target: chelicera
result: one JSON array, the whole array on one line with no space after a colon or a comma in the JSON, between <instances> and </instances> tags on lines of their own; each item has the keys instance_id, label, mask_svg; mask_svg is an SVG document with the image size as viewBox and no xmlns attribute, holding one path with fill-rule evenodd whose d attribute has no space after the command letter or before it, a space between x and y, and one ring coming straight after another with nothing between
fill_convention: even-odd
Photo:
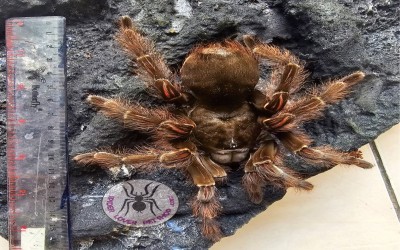
<instances>
[{"instance_id":1,"label":"chelicera","mask_svg":"<svg viewBox=\"0 0 400 250\"><path fill-rule=\"evenodd\" d=\"M201 219L203 236L215 241L221 238L222 234L217 218L222 208L217 196L216 182L227 177L226 170L235 165L241 165L244 171L242 184L251 201L258 204L263 200L263 188L267 185L274 185L283 188L295 187L301 189L310 190L313 186L302 178L300 174L284 164L281 147L311 163L324 168L330 168L340 164L356 165L362 168L371 168L371 164L362 160L355 153L340 152L328 146L314 147L310 146L312 142L301 126L304 122L321 117L323 109L328 105L337 102L348 94L351 87L364 78L364 73L359 71L328 82L306 94L299 91L308 75L301 60L287 50L263 43L248 35L243 37L244 44L230 40L196 47L186 58L180 70L180 74L173 74L160 54L155 51L153 43L148 39L140 34L129 17L121 17L117 40L125 51L137 63L137 73L147 85L150 93L170 104L160 107L146 107L134 101L90 95L86 100L99 109L105 115L123 123L126 128L151 134L150 146L140 150L134 150L128 153L101 152L92 152L78 155L73 159L80 165L96 165L108 170L123 166L137 169L150 170L157 163L165 168L178 168L187 173L199 190L192 203L193 214ZM271 74L267 81L260 79L259 61L265 60L271 68ZM264 83L266 87L259 89L260 83Z\"/></svg>"}]
</instances>

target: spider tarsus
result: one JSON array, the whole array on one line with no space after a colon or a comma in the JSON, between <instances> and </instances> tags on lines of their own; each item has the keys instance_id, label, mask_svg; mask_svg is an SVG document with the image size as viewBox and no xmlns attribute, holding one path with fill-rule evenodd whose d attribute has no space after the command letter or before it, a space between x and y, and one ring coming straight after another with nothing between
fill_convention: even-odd
<instances>
[{"instance_id":1,"label":"spider tarsus","mask_svg":"<svg viewBox=\"0 0 400 250\"><path fill-rule=\"evenodd\" d=\"M196 197L193 201L191 205L192 205L193 215L200 218L202 221L202 231L204 236L209 239L214 241L218 241L222 236L221 230L219 224L215 219L221 211L222 207L219 201L216 196L216 188L213 184L212 186L200 186L198 193Z\"/></svg>"},{"instance_id":2,"label":"spider tarsus","mask_svg":"<svg viewBox=\"0 0 400 250\"><path fill-rule=\"evenodd\" d=\"M89 95L86 99L87 102L95 106L100 106L104 104L107 100L106 98L100 96L94 95Z\"/></svg>"},{"instance_id":3,"label":"spider tarsus","mask_svg":"<svg viewBox=\"0 0 400 250\"><path fill-rule=\"evenodd\" d=\"M357 150L350 151L348 154L348 155L359 159L363 159L363 155L362 151L361 151L357 149Z\"/></svg>"},{"instance_id":4,"label":"spider tarsus","mask_svg":"<svg viewBox=\"0 0 400 250\"><path fill-rule=\"evenodd\" d=\"M326 147L316 147L318 148L305 147L296 153L300 156L311 163L318 164L330 168L340 164L351 165L355 165L361 168L368 169L374 166L370 163L361 159L359 159L351 155L351 153L347 153L341 152L325 146Z\"/></svg>"},{"instance_id":5,"label":"spider tarsus","mask_svg":"<svg viewBox=\"0 0 400 250\"><path fill-rule=\"evenodd\" d=\"M94 152L90 153L87 153L78 155L73 158L73 160L79 164L84 165L97 165L102 167L109 168L117 167L121 165L122 165L121 157L117 155L105 152Z\"/></svg>"},{"instance_id":6,"label":"spider tarsus","mask_svg":"<svg viewBox=\"0 0 400 250\"><path fill-rule=\"evenodd\" d=\"M77 156L73 157L73 161L77 162L79 164L83 165L87 165L91 163L93 159L93 155L96 153L91 152L93 153L87 153L76 155Z\"/></svg>"},{"instance_id":7,"label":"spider tarsus","mask_svg":"<svg viewBox=\"0 0 400 250\"><path fill-rule=\"evenodd\" d=\"M261 166L257 169L260 174L265 178L267 182L275 183L280 186L286 189L291 187L303 190L310 190L314 187L312 184L300 178L299 174L289 168L281 166L278 167L277 165L270 163L272 164L266 164Z\"/></svg>"},{"instance_id":8,"label":"spider tarsus","mask_svg":"<svg viewBox=\"0 0 400 250\"><path fill-rule=\"evenodd\" d=\"M242 184L245 190L246 191L251 202L255 204L259 204L262 202L263 198L263 193L264 195L263 189L265 185L265 181L259 173L255 172L249 172L245 173L242 180Z\"/></svg>"},{"instance_id":9,"label":"spider tarsus","mask_svg":"<svg viewBox=\"0 0 400 250\"><path fill-rule=\"evenodd\" d=\"M310 191L311 190L314 188L313 184L311 184L311 183L301 179L297 177L294 177L295 180L293 182L292 187L296 188L300 190Z\"/></svg>"},{"instance_id":10,"label":"spider tarsus","mask_svg":"<svg viewBox=\"0 0 400 250\"><path fill-rule=\"evenodd\" d=\"M353 73L340 79L339 81L345 82L348 86L351 86L359 82L364 79L365 75L365 73L361 71L357 71Z\"/></svg>"},{"instance_id":11,"label":"spider tarsus","mask_svg":"<svg viewBox=\"0 0 400 250\"><path fill-rule=\"evenodd\" d=\"M250 35L243 35L243 41L246 46L250 49L253 50L255 47L257 43L257 42L254 36Z\"/></svg>"},{"instance_id":12,"label":"spider tarsus","mask_svg":"<svg viewBox=\"0 0 400 250\"><path fill-rule=\"evenodd\" d=\"M202 226L202 234L208 239L214 242L215 242L219 241L222 237L223 236L219 223L213 219L204 219Z\"/></svg>"},{"instance_id":13,"label":"spider tarsus","mask_svg":"<svg viewBox=\"0 0 400 250\"><path fill-rule=\"evenodd\" d=\"M359 159L356 158L349 161L349 164L353 164L359 167L364 169L368 169L373 168L373 164L370 163L366 161Z\"/></svg>"},{"instance_id":14,"label":"spider tarsus","mask_svg":"<svg viewBox=\"0 0 400 250\"><path fill-rule=\"evenodd\" d=\"M132 20L129 16L121 16L119 20L120 27L124 29L132 29L134 26Z\"/></svg>"}]
</instances>

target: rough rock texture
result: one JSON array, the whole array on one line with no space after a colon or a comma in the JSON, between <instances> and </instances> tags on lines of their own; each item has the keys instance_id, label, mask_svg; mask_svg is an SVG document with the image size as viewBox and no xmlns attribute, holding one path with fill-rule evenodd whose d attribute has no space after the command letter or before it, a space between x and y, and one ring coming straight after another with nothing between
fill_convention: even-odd
<instances>
[{"instance_id":1,"label":"rough rock texture","mask_svg":"<svg viewBox=\"0 0 400 250\"><path fill-rule=\"evenodd\" d=\"M0 226L0 235L7 235L7 189L6 156L6 101L6 79L5 72L6 74L5 45L3 40L0 43Z\"/></svg>"},{"instance_id":2,"label":"rough rock texture","mask_svg":"<svg viewBox=\"0 0 400 250\"><path fill-rule=\"evenodd\" d=\"M141 100L148 104L154 101L145 92L139 79L130 73L130 62L120 51L113 40L116 18L121 15L131 15L143 32L156 41L157 48L164 53L169 64L176 69L195 43L238 37L247 33L254 34L264 40L290 49L306 61L315 84L332 76L343 75L359 69L367 73L366 81L355 88L355 93L338 104L327 109L325 118L306 124L305 128L313 136L316 145L329 143L339 149L348 150L356 148L370 141L399 121L399 25L399 4L394 1L318 0L289 1L197 1L175 0L166 1L134 0L104 0L100 1L68 0L20 0L0 2L0 17L65 14L68 19L68 89L69 143L71 156L100 147L139 144L147 138L143 135L127 131L117 124L94 112L83 100L88 93L109 96L124 96ZM132 178L152 179L166 184L177 193L181 204L176 216L165 224L148 228L128 230L118 225L104 215L100 202L103 195L114 183L132 177L120 176L120 180L111 180L105 171L94 168L81 169L71 163L71 213L75 249L206 249L212 244L199 235L198 222L192 217L188 202L196 191L179 172L161 170L151 174L136 174ZM220 199L224 207L224 213L219 219L226 235L231 235L238 228L273 202L283 197L285 191L267 187L264 204L257 206L250 203L240 186L241 171L233 171L229 176L229 181L220 188ZM5 125L5 67L4 34L0 34L0 234L6 237ZM289 157L289 165L307 175L317 174L318 170ZM4 28L2 19L0 19L0 33Z\"/></svg>"}]
</instances>

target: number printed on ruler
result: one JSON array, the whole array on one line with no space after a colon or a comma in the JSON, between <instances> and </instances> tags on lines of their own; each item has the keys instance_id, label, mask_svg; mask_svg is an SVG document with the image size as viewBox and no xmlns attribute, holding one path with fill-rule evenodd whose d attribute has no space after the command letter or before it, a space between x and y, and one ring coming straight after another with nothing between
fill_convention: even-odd
<instances>
[{"instance_id":1,"label":"number printed on ruler","mask_svg":"<svg viewBox=\"0 0 400 250\"><path fill-rule=\"evenodd\" d=\"M29 18L13 18L6 21L7 70L7 114L8 122L7 129L8 133L7 156L9 203L9 220L10 242L11 249L68 249L68 227L67 220L68 212L64 201L64 195L67 184L67 165L66 133L65 129L66 117L65 76L65 19L61 17L33 17Z\"/></svg>"}]
</instances>

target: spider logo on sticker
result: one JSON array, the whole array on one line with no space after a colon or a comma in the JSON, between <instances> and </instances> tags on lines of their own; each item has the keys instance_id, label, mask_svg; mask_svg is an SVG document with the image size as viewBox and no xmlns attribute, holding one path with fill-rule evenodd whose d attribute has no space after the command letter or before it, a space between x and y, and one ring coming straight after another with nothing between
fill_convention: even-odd
<instances>
[{"instance_id":1,"label":"spider logo on sticker","mask_svg":"<svg viewBox=\"0 0 400 250\"><path fill-rule=\"evenodd\" d=\"M123 185L123 190L124 188L125 193L129 198L125 199L125 200L122 207L118 213L119 214L122 210L126 210L125 217L131 208L136 211L140 213L147 209L146 203L150 206L150 210L155 217L156 215L153 209L156 208L161 211L161 210L158 206L156 201L152 198L155 193L160 185L155 186L152 190L149 191L149 186L154 183L152 182L148 184L144 187L144 193L140 192L140 194L137 192L134 193L135 188L134 187L131 183L127 182L125 183L131 188L129 192L126 187Z\"/></svg>"},{"instance_id":2,"label":"spider logo on sticker","mask_svg":"<svg viewBox=\"0 0 400 250\"><path fill-rule=\"evenodd\" d=\"M178 199L175 193L170 188L163 184L153 181L140 179L142 180L131 180L117 184L107 191L103 198L102 205L105 212L112 220L124 225L139 227L146 227L160 224L170 219L176 212L179 205Z\"/></svg>"}]
</instances>

